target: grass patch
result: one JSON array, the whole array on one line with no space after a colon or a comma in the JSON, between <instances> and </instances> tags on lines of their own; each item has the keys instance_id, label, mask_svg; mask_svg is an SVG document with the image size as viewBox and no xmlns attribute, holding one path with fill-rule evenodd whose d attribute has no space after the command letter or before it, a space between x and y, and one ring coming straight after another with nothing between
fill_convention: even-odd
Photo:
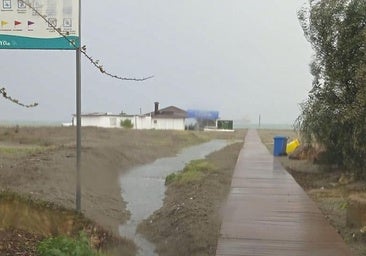
<instances>
[{"instance_id":1,"label":"grass patch","mask_svg":"<svg viewBox=\"0 0 366 256\"><path fill-rule=\"evenodd\" d=\"M37 146L28 147L16 146L8 146L10 147L5 146L4 147L0 147L0 154L2 154L10 156L23 156L35 154L44 152L46 149L45 147Z\"/></svg>"},{"instance_id":2,"label":"grass patch","mask_svg":"<svg viewBox=\"0 0 366 256\"><path fill-rule=\"evenodd\" d=\"M53 237L46 239L39 244L37 248L37 252L39 256L101 256L105 255L96 251L91 248L89 240L85 233L81 232L78 237L74 239L69 237L63 236Z\"/></svg>"},{"instance_id":3,"label":"grass patch","mask_svg":"<svg viewBox=\"0 0 366 256\"><path fill-rule=\"evenodd\" d=\"M179 184L183 184L201 180L205 175L205 173L215 170L215 167L205 159L201 159L199 160L194 160L189 163L185 166L183 170L177 173L173 173L167 176L165 182L166 185L173 183Z\"/></svg>"}]
</instances>

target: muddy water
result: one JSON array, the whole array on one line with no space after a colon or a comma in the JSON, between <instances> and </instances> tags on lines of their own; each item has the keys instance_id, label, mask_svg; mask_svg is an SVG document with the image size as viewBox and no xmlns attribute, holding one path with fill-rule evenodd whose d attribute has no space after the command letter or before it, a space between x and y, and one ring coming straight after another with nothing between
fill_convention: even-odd
<instances>
[{"instance_id":1,"label":"muddy water","mask_svg":"<svg viewBox=\"0 0 366 256\"><path fill-rule=\"evenodd\" d=\"M175 157L161 158L150 164L138 167L129 171L120 177L120 181L123 199L127 202L127 207L131 214L130 220L124 225L119 227L119 231L120 235L133 240L140 249L138 254L145 256L158 255L154 253L155 246L138 234L136 232L137 225L143 220L147 218L156 210L162 207L165 193L165 177L170 174L183 169L185 165L192 160L205 158L209 154L223 148L231 143L225 140L212 140L212 141L195 146L190 147L185 149Z\"/></svg>"}]
</instances>

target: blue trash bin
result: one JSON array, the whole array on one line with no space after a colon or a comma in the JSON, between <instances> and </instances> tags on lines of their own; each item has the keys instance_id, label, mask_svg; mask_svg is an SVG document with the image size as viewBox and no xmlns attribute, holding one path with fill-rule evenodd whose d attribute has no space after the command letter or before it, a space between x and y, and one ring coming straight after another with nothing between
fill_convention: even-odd
<instances>
[{"instance_id":1,"label":"blue trash bin","mask_svg":"<svg viewBox=\"0 0 366 256\"><path fill-rule=\"evenodd\" d=\"M274 142L273 155L275 156L279 156L286 155L287 137L281 136L275 136L274 138Z\"/></svg>"}]
</instances>

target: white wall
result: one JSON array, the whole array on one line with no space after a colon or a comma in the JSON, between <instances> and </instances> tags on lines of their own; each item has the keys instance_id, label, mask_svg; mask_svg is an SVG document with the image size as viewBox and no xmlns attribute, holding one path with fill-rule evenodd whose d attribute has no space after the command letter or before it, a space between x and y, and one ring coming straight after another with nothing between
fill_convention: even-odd
<instances>
[{"instance_id":1,"label":"white wall","mask_svg":"<svg viewBox=\"0 0 366 256\"><path fill-rule=\"evenodd\" d=\"M134 116L131 120L134 126L133 125L133 129L151 129L151 116Z\"/></svg>"},{"instance_id":2,"label":"white wall","mask_svg":"<svg viewBox=\"0 0 366 256\"><path fill-rule=\"evenodd\" d=\"M132 116L127 117L111 116L105 115L107 116L81 116L81 126L90 126L108 128L122 128L120 125L121 121L127 120L129 119L133 125L133 129L146 129L169 130L185 130L185 123L184 119L167 119L153 118L150 116ZM76 117L73 120L73 125L76 126Z\"/></svg>"},{"instance_id":3,"label":"white wall","mask_svg":"<svg viewBox=\"0 0 366 256\"><path fill-rule=\"evenodd\" d=\"M90 126L108 128L115 128L120 127L120 117L114 116L82 116L81 119L81 126ZM76 118L73 118L73 125L76 126Z\"/></svg>"},{"instance_id":4,"label":"white wall","mask_svg":"<svg viewBox=\"0 0 366 256\"><path fill-rule=\"evenodd\" d=\"M162 130L184 130L185 128L185 123L184 119L167 119L153 118L152 121L152 127L153 129Z\"/></svg>"}]
</instances>

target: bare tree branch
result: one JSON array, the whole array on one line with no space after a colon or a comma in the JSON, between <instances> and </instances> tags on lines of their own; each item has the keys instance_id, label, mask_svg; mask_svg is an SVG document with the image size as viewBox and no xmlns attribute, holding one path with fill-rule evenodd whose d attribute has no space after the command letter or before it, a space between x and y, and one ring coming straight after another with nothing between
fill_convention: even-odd
<instances>
[{"instance_id":1,"label":"bare tree branch","mask_svg":"<svg viewBox=\"0 0 366 256\"><path fill-rule=\"evenodd\" d=\"M73 40L71 40L67 37L68 35L61 32L61 29L53 25L48 19L29 3L29 1L23 0L18 0L23 3L30 8L39 16L51 27L60 35L79 51L91 62L91 64L95 66L101 73L113 78L121 80L130 81L144 81L152 78L155 76L151 76L140 78L130 78L117 75L113 74L109 72L104 69L103 65L99 64L99 60L94 60L91 56L86 53L86 46L78 47Z\"/></svg>"},{"instance_id":2,"label":"bare tree branch","mask_svg":"<svg viewBox=\"0 0 366 256\"><path fill-rule=\"evenodd\" d=\"M131 78L123 77L116 75L114 75L105 70L102 65L100 65L98 60L95 60L90 56L86 53L86 46L84 45L83 47L79 49L82 54L91 62L91 64L95 66L101 73L116 79L122 80L133 81L144 81L154 77L155 76L150 76L142 78Z\"/></svg>"},{"instance_id":3,"label":"bare tree branch","mask_svg":"<svg viewBox=\"0 0 366 256\"><path fill-rule=\"evenodd\" d=\"M4 98L20 106L27 108L31 108L35 107L39 105L38 103L33 103L28 105L20 102L19 100L15 99L10 96L8 96L8 95L5 88L0 88L0 93L2 96Z\"/></svg>"}]
</instances>

